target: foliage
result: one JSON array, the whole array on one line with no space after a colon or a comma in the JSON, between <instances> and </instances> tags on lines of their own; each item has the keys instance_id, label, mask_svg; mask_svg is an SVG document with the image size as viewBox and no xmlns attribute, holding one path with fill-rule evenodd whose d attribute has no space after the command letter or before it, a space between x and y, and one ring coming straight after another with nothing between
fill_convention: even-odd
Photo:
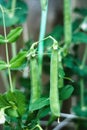
<instances>
[{"instance_id":1,"label":"foliage","mask_svg":"<svg viewBox=\"0 0 87 130\"><path fill-rule=\"evenodd\" d=\"M8 45L13 45L18 39L21 35L23 31L21 24L25 22L27 17L28 12L28 8L26 2L22 0L16 1L16 5L15 3L13 7L12 4L13 0L4 1L6 0L0 1L0 2L0 25L4 27L4 35L0 35L0 45L5 46L6 50L5 49L6 55L6 61L1 56L0 63L0 71L1 69L3 74L4 70L7 74L7 78L9 81L8 91L7 89L5 93L0 94L0 111L3 111L5 117L5 121L3 125L5 130L33 130L37 129L42 130L40 122L45 117L49 118L48 123L52 124L53 121L61 116L61 111L63 102L71 97L71 95L79 96L82 98L77 105L72 109L78 116L87 117L87 109L86 105L87 97L84 91L84 86L86 82L87 72L86 60L87 50L87 25L84 29L84 24L87 24L86 15L87 9L75 9L74 11L83 17L77 19L71 24L70 4L68 0L64 0L64 25L59 25L55 26L51 32L44 38L44 33L41 40L42 41L33 42L34 40L27 42L20 50L17 54L9 59ZM78 49L81 44L84 44L86 47L85 51L83 55L83 59L80 59L78 55ZM18 90L15 82L17 75L20 70L22 73L20 80L19 78L20 85ZM49 78L46 84L43 87L43 82L41 78L44 72ZM43 63L40 58L40 53L39 52L38 45L42 42L43 48L41 56L43 56ZM47 0L40 3L42 7L46 6L46 10L44 7L44 11L47 11ZM10 30L7 34L6 27L10 26ZM77 77L73 83L72 77ZM23 76L24 72L26 72L27 76ZM76 95L76 90L78 91L78 95ZM27 73L26 71L27 67L28 68ZM17 27L16 25L21 25ZM73 84L76 85L77 86L73 86ZM46 21L46 17L44 20ZM42 10L43 13L43 7ZM45 25L44 28L45 31Z\"/></svg>"}]
</instances>

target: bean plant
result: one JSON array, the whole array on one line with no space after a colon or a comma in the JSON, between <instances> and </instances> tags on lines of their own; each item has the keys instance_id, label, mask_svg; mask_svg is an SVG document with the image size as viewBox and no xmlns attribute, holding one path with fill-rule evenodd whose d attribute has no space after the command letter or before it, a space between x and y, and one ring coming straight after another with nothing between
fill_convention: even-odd
<instances>
[{"instance_id":1,"label":"bean plant","mask_svg":"<svg viewBox=\"0 0 87 130\"><path fill-rule=\"evenodd\" d=\"M0 61L0 69L2 78L4 82L5 88L5 92L0 94L0 123L3 127L4 130L43 130L53 129L52 125L55 120L58 126L61 122L62 108L64 100L69 99L71 95L80 96L80 102L79 100L76 107L72 107L72 111L76 114L77 119L86 120L87 111L86 106L86 95L84 90L86 82L87 70L86 64L87 46L86 46L82 61L78 56L77 52L80 44L83 43L87 43L87 36L86 32L87 30L87 26L84 27L87 23L86 13L87 9L81 9L75 8L74 12L84 16L74 21L72 19L71 4L71 0L64 0L63 4L64 6L63 10L64 18L64 25L58 25L48 34L46 34L47 17L48 13L49 4L48 0L40 0L41 8L41 21L40 32L39 37L37 41L33 42L35 40L28 40L27 42L23 41L24 43L22 48L17 52L17 43L18 39L22 36L24 29L22 25L27 20L28 8L26 2L22 0L17 1L15 0L10 0L6 1L2 0L0 3L0 25L3 26L3 30L4 34L2 36L0 33L0 44L5 47L6 61L1 56ZM42 74L44 73L49 76L47 84L43 85ZM11 46L12 56L9 56L9 52L8 47ZM72 77L77 75L77 79L73 80ZM18 76L18 73L21 73L21 77ZM46 122L44 126L43 125L44 119ZM78 130L80 125L80 121L78 125ZM26 73L27 76L24 76L25 71ZM19 81L19 85L18 87L17 81ZM76 94L78 89L78 95ZM9 29L7 32L7 27ZM47 63L49 64L44 64Z\"/></svg>"}]
</instances>

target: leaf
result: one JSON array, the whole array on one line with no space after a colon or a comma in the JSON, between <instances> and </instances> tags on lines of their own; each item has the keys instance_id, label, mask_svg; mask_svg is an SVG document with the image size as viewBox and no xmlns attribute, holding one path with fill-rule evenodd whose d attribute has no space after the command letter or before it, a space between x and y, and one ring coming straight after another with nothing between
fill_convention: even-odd
<instances>
[{"instance_id":1,"label":"leaf","mask_svg":"<svg viewBox=\"0 0 87 130\"><path fill-rule=\"evenodd\" d=\"M82 116L83 117L87 117L87 107L85 107L82 109L81 110L81 105L79 103L77 106L73 107L73 110L76 114L77 115L81 117Z\"/></svg>"},{"instance_id":2,"label":"leaf","mask_svg":"<svg viewBox=\"0 0 87 130\"><path fill-rule=\"evenodd\" d=\"M6 112L11 116L15 117L22 116L26 110L26 106L25 97L23 93L18 90L13 91L15 92L9 92L11 91L8 92L4 95L6 99L9 103L11 107L12 108L7 109Z\"/></svg>"},{"instance_id":3,"label":"leaf","mask_svg":"<svg viewBox=\"0 0 87 130\"><path fill-rule=\"evenodd\" d=\"M85 76L86 78L87 74L87 66L85 66L81 68L81 61L75 57L73 56L68 55L68 56L64 58L64 63L66 67L72 70L72 74L75 73L82 77Z\"/></svg>"},{"instance_id":4,"label":"leaf","mask_svg":"<svg viewBox=\"0 0 87 130\"><path fill-rule=\"evenodd\" d=\"M80 26L80 27L83 31L87 32L87 17L85 17L83 21Z\"/></svg>"},{"instance_id":5,"label":"leaf","mask_svg":"<svg viewBox=\"0 0 87 130\"><path fill-rule=\"evenodd\" d=\"M79 14L85 17L86 15L87 17L87 8L76 8L75 7L74 12Z\"/></svg>"},{"instance_id":6,"label":"leaf","mask_svg":"<svg viewBox=\"0 0 87 130\"><path fill-rule=\"evenodd\" d=\"M60 95L59 96L60 100L65 100L69 98L73 92L74 90L73 86L69 85L66 86L59 89L59 93Z\"/></svg>"},{"instance_id":7,"label":"leaf","mask_svg":"<svg viewBox=\"0 0 87 130\"><path fill-rule=\"evenodd\" d=\"M49 98L43 98L45 97L41 98L40 98L34 102L35 103L30 104L29 110L32 111L34 111L42 108L48 105L49 105Z\"/></svg>"},{"instance_id":8,"label":"leaf","mask_svg":"<svg viewBox=\"0 0 87 130\"><path fill-rule=\"evenodd\" d=\"M80 26L83 21L84 20L80 18L78 19L79 18L75 19L75 20L72 24L72 32L73 32L80 28Z\"/></svg>"},{"instance_id":9,"label":"leaf","mask_svg":"<svg viewBox=\"0 0 87 130\"><path fill-rule=\"evenodd\" d=\"M7 63L4 61L0 60L0 70L3 70L7 68Z\"/></svg>"},{"instance_id":10,"label":"leaf","mask_svg":"<svg viewBox=\"0 0 87 130\"><path fill-rule=\"evenodd\" d=\"M76 32L78 33L74 33L72 37L72 42L75 44L86 43L87 45L87 34L86 34L82 32Z\"/></svg>"},{"instance_id":11,"label":"leaf","mask_svg":"<svg viewBox=\"0 0 87 130\"><path fill-rule=\"evenodd\" d=\"M16 41L19 37L23 30L22 27L18 27L10 31L8 35L7 36L8 43L9 41L11 43Z\"/></svg>"},{"instance_id":12,"label":"leaf","mask_svg":"<svg viewBox=\"0 0 87 130\"><path fill-rule=\"evenodd\" d=\"M4 44L6 42L4 37L1 35L0 36L0 44Z\"/></svg>"},{"instance_id":13,"label":"leaf","mask_svg":"<svg viewBox=\"0 0 87 130\"><path fill-rule=\"evenodd\" d=\"M9 106L9 104L6 100L3 95L0 95L0 109L5 107Z\"/></svg>"},{"instance_id":14,"label":"leaf","mask_svg":"<svg viewBox=\"0 0 87 130\"><path fill-rule=\"evenodd\" d=\"M25 22L27 18L29 12L27 3L26 2L22 0L18 0L16 4L16 8L20 8L17 10L16 9L15 16L16 17L18 18L18 20L17 24L21 24Z\"/></svg>"},{"instance_id":15,"label":"leaf","mask_svg":"<svg viewBox=\"0 0 87 130\"><path fill-rule=\"evenodd\" d=\"M15 70L22 69L24 68L22 67L26 64L27 60L26 55L27 55L27 51L22 51L18 53L17 56L11 59L10 62L11 67L10 68Z\"/></svg>"},{"instance_id":16,"label":"leaf","mask_svg":"<svg viewBox=\"0 0 87 130\"><path fill-rule=\"evenodd\" d=\"M52 36L55 40L60 41L63 35L63 27L59 25L55 27L50 34L46 35L49 36L49 35ZM44 44L45 48L50 47L51 47L51 46L53 43L52 39L48 39L44 41Z\"/></svg>"},{"instance_id":17,"label":"leaf","mask_svg":"<svg viewBox=\"0 0 87 130\"><path fill-rule=\"evenodd\" d=\"M19 25L25 22L26 19L28 14L28 6L25 1L20 0L16 1L16 3L15 12L13 16L12 15L11 7L12 5L12 1L10 0L7 1L3 0L3 2L0 2L0 3L3 7L5 11L6 10L4 15L5 17L5 21L7 22L5 22L7 27L14 25L18 25L19 23ZM2 13L0 10L0 25L3 26Z\"/></svg>"},{"instance_id":18,"label":"leaf","mask_svg":"<svg viewBox=\"0 0 87 130\"><path fill-rule=\"evenodd\" d=\"M40 112L39 110L37 117L39 118L37 119L43 118L48 115L48 114L50 111L50 107L47 107L40 109ZM44 112L43 113L43 111L44 111Z\"/></svg>"}]
</instances>

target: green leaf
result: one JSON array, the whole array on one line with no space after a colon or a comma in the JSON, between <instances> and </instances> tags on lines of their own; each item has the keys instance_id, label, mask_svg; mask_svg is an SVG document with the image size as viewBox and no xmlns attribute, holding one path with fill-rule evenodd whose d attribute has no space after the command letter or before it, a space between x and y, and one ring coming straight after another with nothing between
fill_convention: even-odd
<instances>
[{"instance_id":1,"label":"green leaf","mask_svg":"<svg viewBox=\"0 0 87 130\"><path fill-rule=\"evenodd\" d=\"M82 32L76 32L78 33L74 33L72 37L72 42L75 44L86 43L87 45L87 34L86 34Z\"/></svg>"},{"instance_id":2,"label":"green leaf","mask_svg":"<svg viewBox=\"0 0 87 130\"><path fill-rule=\"evenodd\" d=\"M74 12L79 14L85 17L86 15L87 17L87 8L76 8L75 7Z\"/></svg>"},{"instance_id":3,"label":"green leaf","mask_svg":"<svg viewBox=\"0 0 87 130\"><path fill-rule=\"evenodd\" d=\"M83 117L87 117L87 107L85 107L82 109L81 110L81 105L79 103L77 106L73 107L73 110L76 114L77 115L81 117L82 116Z\"/></svg>"},{"instance_id":4,"label":"green leaf","mask_svg":"<svg viewBox=\"0 0 87 130\"><path fill-rule=\"evenodd\" d=\"M55 27L54 28L51 33L46 36L50 36L48 35L52 36L55 40L60 41L63 35L63 27L59 25ZM51 47L51 46L53 43L52 39L48 39L44 41L44 46L45 48L50 47Z\"/></svg>"},{"instance_id":5,"label":"green leaf","mask_svg":"<svg viewBox=\"0 0 87 130\"><path fill-rule=\"evenodd\" d=\"M10 31L8 35L7 36L8 43L9 42L11 43L14 42L18 39L21 34L23 30L22 27L18 27Z\"/></svg>"},{"instance_id":6,"label":"green leaf","mask_svg":"<svg viewBox=\"0 0 87 130\"><path fill-rule=\"evenodd\" d=\"M83 21L80 26L80 27L83 31L87 32L87 17L85 17Z\"/></svg>"},{"instance_id":7,"label":"green leaf","mask_svg":"<svg viewBox=\"0 0 87 130\"><path fill-rule=\"evenodd\" d=\"M27 61L26 54L27 56L27 51L22 51L18 53L16 57L12 58L10 61L11 69L15 70L22 69L23 69L23 68L25 65Z\"/></svg>"},{"instance_id":8,"label":"green leaf","mask_svg":"<svg viewBox=\"0 0 87 130\"><path fill-rule=\"evenodd\" d=\"M15 12L13 16L12 15L12 9L11 11L12 1L10 0L7 1L3 0L5 1L1 2L0 3L3 7L5 11L6 10L4 14L6 23L6 27L7 25L8 27L14 25L18 25L19 23L19 25L25 22L27 18L28 12L28 6L25 1L21 0L16 1L16 3ZM0 10L0 25L3 26L2 13Z\"/></svg>"},{"instance_id":9,"label":"green leaf","mask_svg":"<svg viewBox=\"0 0 87 130\"><path fill-rule=\"evenodd\" d=\"M0 44L4 44L6 42L4 37L1 35L0 36Z\"/></svg>"},{"instance_id":10,"label":"green leaf","mask_svg":"<svg viewBox=\"0 0 87 130\"><path fill-rule=\"evenodd\" d=\"M64 63L66 67L72 70L72 74L75 73L82 77L85 76L86 78L87 74L87 66L85 66L81 68L81 61L75 57L73 56L68 55L68 56L64 58Z\"/></svg>"},{"instance_id":11,"label":"green leaf","mask_svg":"<svg viewBox=\"0 0 87 130\"><path fill-rule=\"evenodd\" d=\"M65 100L69 98L73 92L74 90L73 86L69 85L66 86L59 89L59 93L60 95L59 96L60 100Z\"/></svg>"},{"instance_id":12,"label":"green leaf","mask_svg":"<svg viewBox=\"0 0 87 130\"><path fill-rule=\"evenodd\" d=\"M0 95L0 109L5 107L9 106L9 103L8 103L3 95Z\"/></svg>"},{"instance_id":13,"label":"green leaf","mask_svg":"<svg viewBox=\"0 0 87 130\"><path fill-rule=\"evenodd\" d=\"M45 107L41 109L40 108L40 112L39 110L37 117L39 118L37 119L43 118L48 115L48 114L50 111L50 107ZM44 112L43 113L43 111L44 111Z\"/></svg>"},{"instance_id":14,"label":"green leaf","mask_svg":"<svg viewBox=\"0 0 87 130\"><path fill-rule=\"evenodd\" d=\"M41 98L40 98L34 102L35 103L30 104L29 110L32 111L34 111L42 108L49 105L49 98L43 98L45 97Z\"/></svg>"},{"instance_id":15,"label":"green leaf","mask_svg":"<svg viewBox=\"0 0 87 130\"><path fill-rule=\"evenodd\" d=\"M78 19L78 18L74 20L76 21L73 21L72 26L72 32L73 32L80 28L80 26L83 21L84 20L80 18Z\"/></svg>"},{"instance_id":16,"label":"green leaf","mask_svg":"<svg viewBox=\"0 0 87 130\"><path fill-rule=\"evenodd\" d=\"M12 108L8 108L6 111L6 113L10 115L11 116L15 117L22 116L26 110L26 106L25 97L23 93L18 90L13 91L15 92L8 92L4 95L6 99L9 103L11 107Z\"/></svg>"},{"instance_id":17,"label":"green leaf","mask_svg":"<svg viewBox=\"0 0 87 130\"><path fill-rule=\"evenodd\" d=\"M4 61L0 60L0 70L3 70L7 68L7 63Z\"/></svg>"}]
</instances>

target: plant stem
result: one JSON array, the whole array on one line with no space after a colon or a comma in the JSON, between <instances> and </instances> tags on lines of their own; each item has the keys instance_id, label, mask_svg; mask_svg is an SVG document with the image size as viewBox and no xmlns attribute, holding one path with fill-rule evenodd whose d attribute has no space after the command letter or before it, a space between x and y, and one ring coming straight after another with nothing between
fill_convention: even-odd
<instances>
[{"instance_id":1,"label":"plant stem","mask_svg":"<svg viewBox=\"0 0 87 130\"><path fill-rule=\"evenodd\" d=\"M42 11L41 16L41 21L40 30L39 41L41 41L38 48L38 52L39 66L39 71L41 77L42 71L42 64L43 50L43 43L42 39L44 39L46 28L47 15L48 7L48 0L41 0L41 7ZM44 4L45 1L45 6Z\"/></svg>"},{"instance_id":2,"label":"plant stem","mask_svg":"<svg viewBox=\"0 0 87 130\"><path fill-rule=\"evenodd\" d=\"M82 66L81 64L82 68L83 68L85 64L87 56L87 44L86 46L83 58L82 62Z\"/></svg>"},{"instance_id":3,"label":"plant stem","mask_svg":"<svg viewBox=\"0 0 87 130\"><path fill-rule=\"evenodd\" d=\"M5 38L6 42L5 46L6 50L6 58L8 66L8 71L9 79L10 87L10 91L13 92L13 87L12 83L11 72L9 66L10 68L9 59L8 49L7 40L6 31L5 20L4 11L1 5L0 6L2 13L3 21L4 33Z\"/></svg>"},{"instance_id":4,"label":"plant stem","mask_svg":"<svg viewBox=\"0 0 87 130\"><path fill-rule=\"evenodd\" d=\"M13 57L15 57L17 53L17 51L16 42L15 42L11 44L12 56Z\"/></svg>"},{"instance_id":5,"label":"plant stem","mask_svg":"<svg viewBox=\"0 0 87 130\"><path fill-rule=\"evenodd\" d=\"M6 56L8 67L8 72L9 78L10 88L11 92L13 92L13 88L12 81L11 72L9 66L10 68L9 60L8 47L7 42L5 48L6 46ZM5 38L6 38L6 37L5 36Z\"/></svg>"},{"instance_id":6,"label":"plant stem","mask_svg":"<svg viewBox=\"0 0 87 130\"><path fill-rule=\"evenodd\" d=\"M17 53L17 51L16 42L15 42L11 44L12 54L13 57L15 57ZM16 4L16 0L12 0L11 11L11 16L13 17L15 13Z\"/></svg>"},{"instance_id":7,"label":"plant stem","mask_svg":"<svg viewBox=\"0 0 87 130\"><path fill-rule=\"evenodd\" d=\"M12 0L12 7L11 5L12 16L14 16L16 4L16 0Z\"/></svg>"},{"instance_id":8,"label":"plant stem","mask_svg":"<svg viewBox=\"0 0 87 130\"><path fill-rule=\"evenodd\" d=\"M80 90L81 102L81 108L82 110L85 104L84 103L84 82L83 78L81 79L80 80Z\"/></svg>"},{"instance_id":9,"label":"plant stem","mask_svg":"<svg viewBox=\"0 0 87 130\"><path fill-rule=\"evenodd\" d=\"M6 90L8 91L8 87L9 85L7 77L5 71L3 71L5 70L1 71L1 76Z\"/></svg>"},{"instance_id":10,"label":"plant stem","mask_svg":"<svg viewBox=\"0 0 87 130\"><path fill-rule=\"evenodd\" d=\"M80 90L81 102L81 108L83 108L85 104L84 101L84 79L82 77L80 80ZM80 67L82 70L84 66L86 61L87 55L87 44L85 50L82 61L82 63Z\"/></svg>"},{"instance_id":11,"label":"plant stem","mask_svg":"<svg viewBox=\"0 0 87 130\"><path fill-rule=\"evenodd\" d=\"M72 31L71 18L71 4L70 0L64 0L64 42L65 40L64 50L65 54L63 55L66 55L70 46L72 38Z\"/></svg>"}]
</instances>

